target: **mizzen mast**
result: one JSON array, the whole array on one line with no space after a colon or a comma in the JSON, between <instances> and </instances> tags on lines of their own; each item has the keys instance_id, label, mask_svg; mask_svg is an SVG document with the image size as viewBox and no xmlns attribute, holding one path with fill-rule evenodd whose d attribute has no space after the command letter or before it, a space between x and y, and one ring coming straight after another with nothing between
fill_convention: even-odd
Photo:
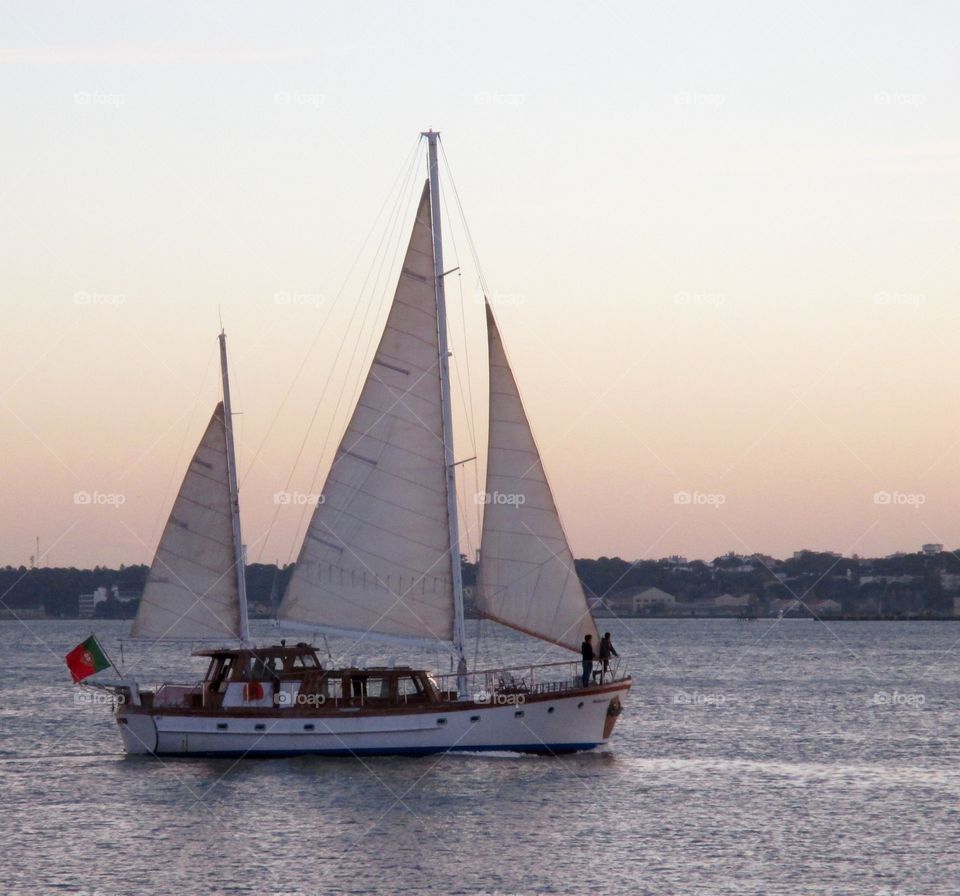
<instances>
[{"instance_id":1,"label":"mizzen mast","mask_svg":"<svg viewBox=\"0 0 960 896\"><path fill-rule=\"evenodd\" d=\"M454 600L454 624L453 643L458 655L458 672L461 684L460 690L464 691L466 672L464 610L456 486L456 465L453 442L452 407L449 361L450 354L447 329L441 228L441 208L437 146L439 132L429 130L421 133L427 138L435 284L439 337L439 357L442 403L443 435L446 472L451 578Z\"/></svg>"},{"instance_id":2,"label":"mizzen mast","mask_svg":"<svg viewBox=\"0 0 960 896\"><path fill-rule=\"evenodd\" d=\"M226 443L228 481L230 496L230 510L237 582L240 623L239 635L243 642L249 641L249 626L245 577L245 561L240 522L239 509L238 481L228 372L225 333L222 329L218 337L219 342L222 383L224 420Z\"/></svg>"}]
</instances>

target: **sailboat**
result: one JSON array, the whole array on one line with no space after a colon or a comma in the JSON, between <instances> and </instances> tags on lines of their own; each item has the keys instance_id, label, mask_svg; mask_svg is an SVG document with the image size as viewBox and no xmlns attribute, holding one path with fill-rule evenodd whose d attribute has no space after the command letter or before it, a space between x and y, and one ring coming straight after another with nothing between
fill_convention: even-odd
<instances>
[{"instance_id":1,"label":"sailboat","mask_svg":"<svg viewBox=\"0 0 960 896\"><path fill-rule=\"evenodd\" d=\"M436 131L425 131L429 167L395 293L376 352L302 542L295 568L276 612L281 628L411 645L447 645L457 668L446 675L408 666L331 668L308 641L257 646L250 640L225 335L219 334L223 401L217 405L186 474L159 543L132 631L136 638L214 640L219 645L193 654L209 660L202 682L142 688L130 678L98 683L118 695L115 716L127 753L164 755L425 754L453 751L508 751L555 754L592 749L610 740L632 682L618 658L591 675L581 660L471 671L467 662L453 436ZM480 615L530 636L578 652L587 636L597 646L598 636L490 304L485 305L489 366L489 413L486 494L523 499L491 501L485 505L475 601Z\"/></svg>"}]
</instances>

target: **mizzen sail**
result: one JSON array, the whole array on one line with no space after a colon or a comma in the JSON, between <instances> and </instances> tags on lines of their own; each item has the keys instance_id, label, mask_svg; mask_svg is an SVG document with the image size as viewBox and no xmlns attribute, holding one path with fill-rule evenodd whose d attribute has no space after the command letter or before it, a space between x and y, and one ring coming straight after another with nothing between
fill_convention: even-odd
<instances>
[{"instance_id":1,"label":"mizzen sail","mask_svg":"<svg viewBox=\"0 0 960 896\"><path fill-rule=\"evenodd\" d=\"M486 487L477 594L478 608L485 616L526 633L574 650L578 649L584 635L591 632L597 644L597 634L562 525L490 305L486 305L490 365L489 428Z\"/></svg>"},{"instance_id":2,"label":"mizzen sail","mask_svg":"<svg viewBox=\"0 0 960 896\"><path fill-rule=\"evenodd\" d=\"M452 640L454 625L439 358L439 341L429 189L425 187L386 325L352 417L336 453L277 616L282 623L313 629L388 639Z\"/></svg>"},{"instance_id":3,"label":"mizzen sail","mask_svg":"<svg viewBox=\"0 0 960 896\"><path fill-rule=\"evenodd\" d=\"M158 639L221 640L242 637L241 615L233 525L224 406L221 401L217 406L189 466L159 543L131 631L132 637Z\"/></svg>"}]
</instances>

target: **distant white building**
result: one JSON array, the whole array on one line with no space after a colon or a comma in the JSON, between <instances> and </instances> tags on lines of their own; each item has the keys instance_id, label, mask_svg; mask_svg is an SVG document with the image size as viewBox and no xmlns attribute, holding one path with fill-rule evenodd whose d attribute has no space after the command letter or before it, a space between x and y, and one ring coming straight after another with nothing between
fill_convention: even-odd
<instances>
[{"instance_id":1,"label":"distant white building","mask_svg":"<svg viewBox=\"0 0 960 896\"><path fill-rule=\"evenodd\" d=\"M655 605L672 606L676 604L676 597L656 587L651 587L633 596L632 601L633 612L635 613Z\"/></svg>"},{"instance_id":2,"label":"distant white building","mask_svg":"<svg viewBox=\"0 0 960 896\"><path fill-rule=\"evenodd\" d=\"M932 543L922 544L922 552L924 555L931 556L936 555L942 552L944 548L943 544Z\"/></svg>"},{"instance_id":3,"label":"distant white building","mask_svg":"<svg viewBox=\"0 0 960 896\"><path fill-rule=\"evenodd\" d=\"M80 595L78 601L78 614L80 618L90 618L94 617L96 605L107 600L108 594L106 587L100 586L93 593Z\"/></svg>"},{"instance_id":4,"label":"distant white building","mask_svg":"<svg viewBox=\"0 0 960 896\"><path fill-rule=\"evenodd\" d=\"M737 596L727 593L718 596L712 600L712 607L719 609L742 609L746 608L750 605L751 595L743 595Z\"/></svg>"}]
</instances>

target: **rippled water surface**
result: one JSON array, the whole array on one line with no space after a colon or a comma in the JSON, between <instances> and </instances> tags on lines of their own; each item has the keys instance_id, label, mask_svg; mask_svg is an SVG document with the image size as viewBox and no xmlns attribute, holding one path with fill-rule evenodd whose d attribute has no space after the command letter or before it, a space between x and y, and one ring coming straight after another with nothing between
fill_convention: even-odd
<instances>
[{"instance_id":1,"label":"rippled water surface","mask_svg":"<svg viewBox=\"0 0 960 896\"><path fill-rule=\"evenodd\" d=\"M0 691L0 788L5 869L0 890L10 894L261 894L644 894L833 894L907 896L960 893L960 624L704 620L610 620L615 643L629 657L636 682L609 750L559 759L494 754L382 759L176 760L124 757L107 707L77 705L61 656L91 630L79 622L0 622L4 670ZM147 651L126 646L126 667L145 682L198 676L177 645ZM567 658L510 634L483 627L480 664ZM113 655L129 623L96 623L103 642ZM447 661L435 655L397 655L448 672ZM334 654L349 646L331 641Z\"/></svg>"}]
</instances>

